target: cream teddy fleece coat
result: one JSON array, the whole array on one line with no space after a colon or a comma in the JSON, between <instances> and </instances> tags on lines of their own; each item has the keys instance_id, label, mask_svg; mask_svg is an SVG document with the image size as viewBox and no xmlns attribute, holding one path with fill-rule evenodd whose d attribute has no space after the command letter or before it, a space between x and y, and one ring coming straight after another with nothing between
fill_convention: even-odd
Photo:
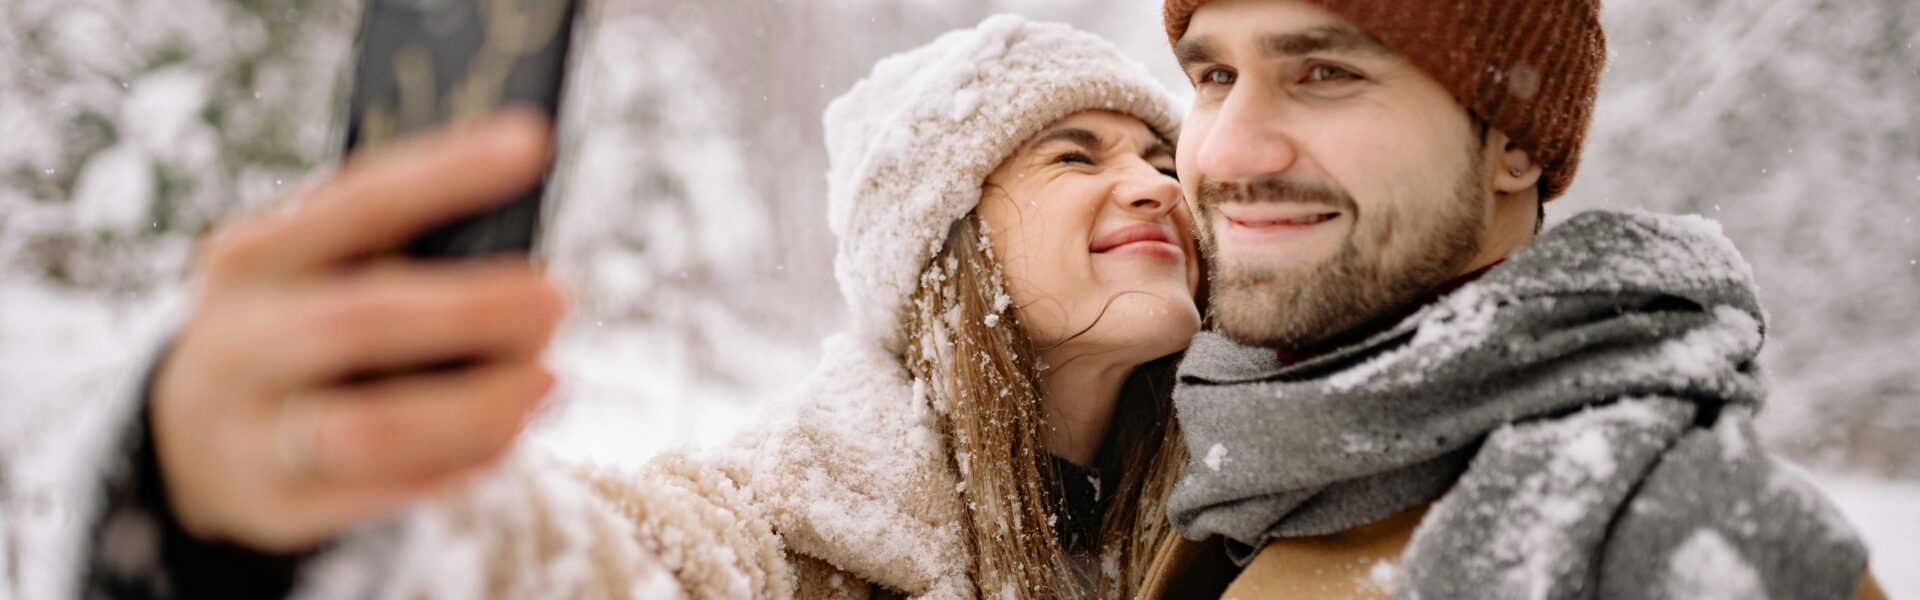
<instances>
[{"instance_id":1,"label":"cream teddy fleece coat","mask_svg":"<svg viewBox=\"0 0 1920 600\"><path fill-rule=\"evenodd\" d=\"M762 421L722 449L661 454L639 470L559 465L524 453L480 485L349 537L303 575L297 598L868 598L887 591L915 598L973 597L961 532L958 481L923 390L913 385L890 353L852 335L828 340L822 367L793 394L769 406Z\"/></svg>"}]
</instances>

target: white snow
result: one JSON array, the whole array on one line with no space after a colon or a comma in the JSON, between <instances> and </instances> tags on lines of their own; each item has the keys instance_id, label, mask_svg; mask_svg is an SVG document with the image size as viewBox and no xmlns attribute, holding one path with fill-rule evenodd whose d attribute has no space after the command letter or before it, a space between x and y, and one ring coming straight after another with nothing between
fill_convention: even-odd
<instances>
[{"instance_id":1,"label":"white snow","mask_svg":"<svg viewBox=\"0 0 1920 600\"><path fill-rule=\"evenodd\" d=\"M206 73L184 66L174 66L143 74L129 85L127 98L122 106L120 122L125 124L129 138L150 154L180 153L191 135L206 133L206 124L199 118L209 99L210 82Z\"/></svg>"},{"instance_id":2,"label":"white snow","mask_svg":"<svg viewBox=\"0 0 1920 600\"><path fill-rule=\"evenodd\" d=\"M1741 420L1729 419L1721 419L1715 426L1713 430L1720 447L1723 460L1730 464L1745 457L1752 449L1752 444L1746 433L1740 425Z\"/></svg>"},{"instance_id":3,"label":"white snow","mask_svg":"<svg viewBox=\"0 0 1920 600\"><path fill-rule=\"evenodd\" d=\"M1759 574L1724 537L1709 529L1702 529L1692 534L1675 552L1670 560L1666 584L1668 598L1698 600L1767 600L1766 588Z\"/></svg>"},{"instance_id":4,"label":"white snow","mask_svg":"<svg viewBox=\"0 0 1920 600\"><path fill-rule=\"evenodd\" d=\"M1613 455L1612 444L1602 431L1590 430L1580 432L1567 442L1562 449L1568 461L1583 470L1596 480L1603 480L1611 476L1617 468Z\"/></svg>"},{"instance_id":5,"label":"white snow","mask_svg":"<svg viewBox=\"0 0 1920 600\"><path fill-rule=\"evenodd\" d=\"M89 158L83 167L73 194L75 226L90 231L131 232L147 227L151 201L156 185L154 171L156 167L143 150L133 144L121 144L100 152Z\"/></svg>"},{"instance_id":6,"label":"white snow","mask_svg":"<svg viewBox=\"0 0 1920 600\"><path fill-rule=\"evenodd\" d=\"M1228 450L1222 443L1215 443L1208 450L1204 456L1202 462L1212 471L1218 472L1228 459Z\"/></svg>"},{"instance_id":7,"label":"white snow","mask_svg":"<svg viewBox=\"0 0 1920 600\"><path fill-rule=\"evenodd\" d=\"M1729 360L1750 352L1762 344L1762 336L1760 324L1749 313L1727 306L1718 306L1711 309L1716 321L1712 326L1700 328L1680 338L1663 343L1656 354L1648 358L1645 368L1662 370L1677 376L1703 380L1725 370Z\"/></svg>"},{"instance_id":8,"label":"white snow","mask_svg":"<svg viewBox=\"0 0 1920 600\"><path fill-rule=\"evenodd\" d=\"M1371 588L1389 597L1397 589L1401 576L1401 570L1398 564L1392 559L1381 559L1373 564L1367 571L1362 581L1361 589Z\"/></svg>"},{"instance_id":9,"label":"white snow","mask_svg":"<svg viewBox=\"0 0 1920 600\"><path fill-rule=\"evenodd\" d=\"M1479 286L1469 285L1444 299L1443 303L1424 309L1406 320L1425 320L1409 344L1372 358L1358 366L1346 369L1328 379L1328 384L1333 391L1346 391L1368 385L1385 385L1390 382L1381 375L1396 371L1393 381L1402 384L1415 383L1421 378L1426 366L1442 364L1464 352L1477 348L1492 335L1493 321L1497 312L1496 299Z\"/></svg>"}]
</instances>

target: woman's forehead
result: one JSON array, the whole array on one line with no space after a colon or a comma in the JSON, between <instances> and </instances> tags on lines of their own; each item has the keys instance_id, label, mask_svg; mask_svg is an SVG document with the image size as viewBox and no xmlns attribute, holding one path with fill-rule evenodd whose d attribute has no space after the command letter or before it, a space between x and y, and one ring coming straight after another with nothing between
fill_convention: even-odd
<instances>
[{"instance_id":1,"label":"woman's forehead","mask_svg":"<svg viewBox=\"0 0 1920 600\"><path fill-rule=\"evenodd\" d=\"M1171 157L1172 149L1170 143L1148 127L1142 120L1126 114L1112 111L1095 109L1078 112L1056 121L1030 140L1028 148L1058 141L1070 142L1097 150L1108 150L1124 146L1140 151L1164 152Z\"/></svg>"}]
</instances>

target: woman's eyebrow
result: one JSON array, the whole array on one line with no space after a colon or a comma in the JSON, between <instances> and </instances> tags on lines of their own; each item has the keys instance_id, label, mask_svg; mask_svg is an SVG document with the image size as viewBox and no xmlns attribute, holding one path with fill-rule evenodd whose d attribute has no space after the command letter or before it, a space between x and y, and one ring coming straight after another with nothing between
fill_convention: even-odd
<instances>
[{"instance_id":1,"label":"woman's eyebrow","mask_svg":"<svg viewBox=\"0 0 1920 600\"><path fill-rule=\"evenodd\" d=\"M1176 156L1174 148L1167 142L1163 140L1156 140L1144 150L1141 156L1145 158L1165 157L1172 158Z\"/></svg>"},{"instance_id":2,"label":"woman's eyebrow","mask_svg":"<svg viewBox=\"0 0 1920 600\"><path fill-rule=\"evenodd\" d=\"M1080 146L1090 152L1097 152L1103 145L1100 137L1090 130L1073 127L1064 127L1047 131L1036 137L1031 146L1036 148L1055 141L1066 141Z\"/></svg>"}]
</instances>

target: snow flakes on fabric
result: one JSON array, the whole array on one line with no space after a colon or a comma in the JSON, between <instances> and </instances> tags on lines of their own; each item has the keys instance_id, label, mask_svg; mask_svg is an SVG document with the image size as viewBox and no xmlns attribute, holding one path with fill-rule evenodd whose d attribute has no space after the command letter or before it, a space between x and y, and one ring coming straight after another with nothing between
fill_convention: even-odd
<instances>
[{"instance_id":1,"label":"snow flakes on fabric","mask_svg":"<svg viewBox=\"0 0 1920 600\"><path fill-rule=\"evenodd\" d=\"M1719 289L1749 296L1754 288L1752 269L1717 223L1698 215L1670 216L1638 211L1592 211L1572 216L1494 270L1509 270L1537 274L1490 291L1508 297L1552 289L1586 289L1598 292L1659 292L1679 294ZM1730 298L1725 304L1744 304Z\"/></svg>"},{"instance_id":2,"label":"snow flakes on fabric","mask_svg":"<svg viewBox=\"0 0 1920 600\"><path fill-rule=\"evenodd\" d=\"M1228 451L1224 445L1219 443L1215 443L1207 451L1202 461L1210 471L1219 471L1227 460Z\"/></svg>"},{"instance_id":3,"label":"snow flakes on fabric","mask_svg":"<svg viewBox=\"0 0 1920 600\"><path fill-rule=\"evenodd\" d=\"M1625 400L1560 419L1504 427L1492 434L1454 490L1433 507L1406 551L1410 585L1435 598L1472 597L1476 588L1490 598L1579 598L1588 583L1582 574L1591 571L1614 506L1621 504L1638 477L1615 475L1643 473L1657 459L1666 439L1681 431L1692 414L1691 406L1670 399Z\"/></svg>"},{"instance_id":4,"label":"snow flakes on fabric","mask_svg":"<svg viewBox=\"0 0 1920 600\"><path fill-rule=\"evenodd\" d=\"M609 501L572 476L565 466L524 453L510 459L500 471L458 494L412 510L393 522L365 527L351 534L303 575L297 598L383 598L636 597L648 593L667 598L680 597L682 583L702 587L699 577L672 577L673 564L690 559L639 543L646 525L623 517ZM654 512L671 513L676 505L635 500ZM713 597L746 598L752 595L726 584L740 593L723 593ZM676 540L671 532L652 539Z\"/></svg>"},{"instance_id":5,"label":"snow flakes on fabric","mask_svg":"<svg viewBox=\"0 0 1920 600\"><path fill-rule=\"evenodd\" d=\"M1745 560L1730 542L1710 529L1702 529L1694 532L1672 557L1666 579L1667 597L1700 600L1768 600L1766 589L1754 566Z\"/></svg>"}]
</instances>

